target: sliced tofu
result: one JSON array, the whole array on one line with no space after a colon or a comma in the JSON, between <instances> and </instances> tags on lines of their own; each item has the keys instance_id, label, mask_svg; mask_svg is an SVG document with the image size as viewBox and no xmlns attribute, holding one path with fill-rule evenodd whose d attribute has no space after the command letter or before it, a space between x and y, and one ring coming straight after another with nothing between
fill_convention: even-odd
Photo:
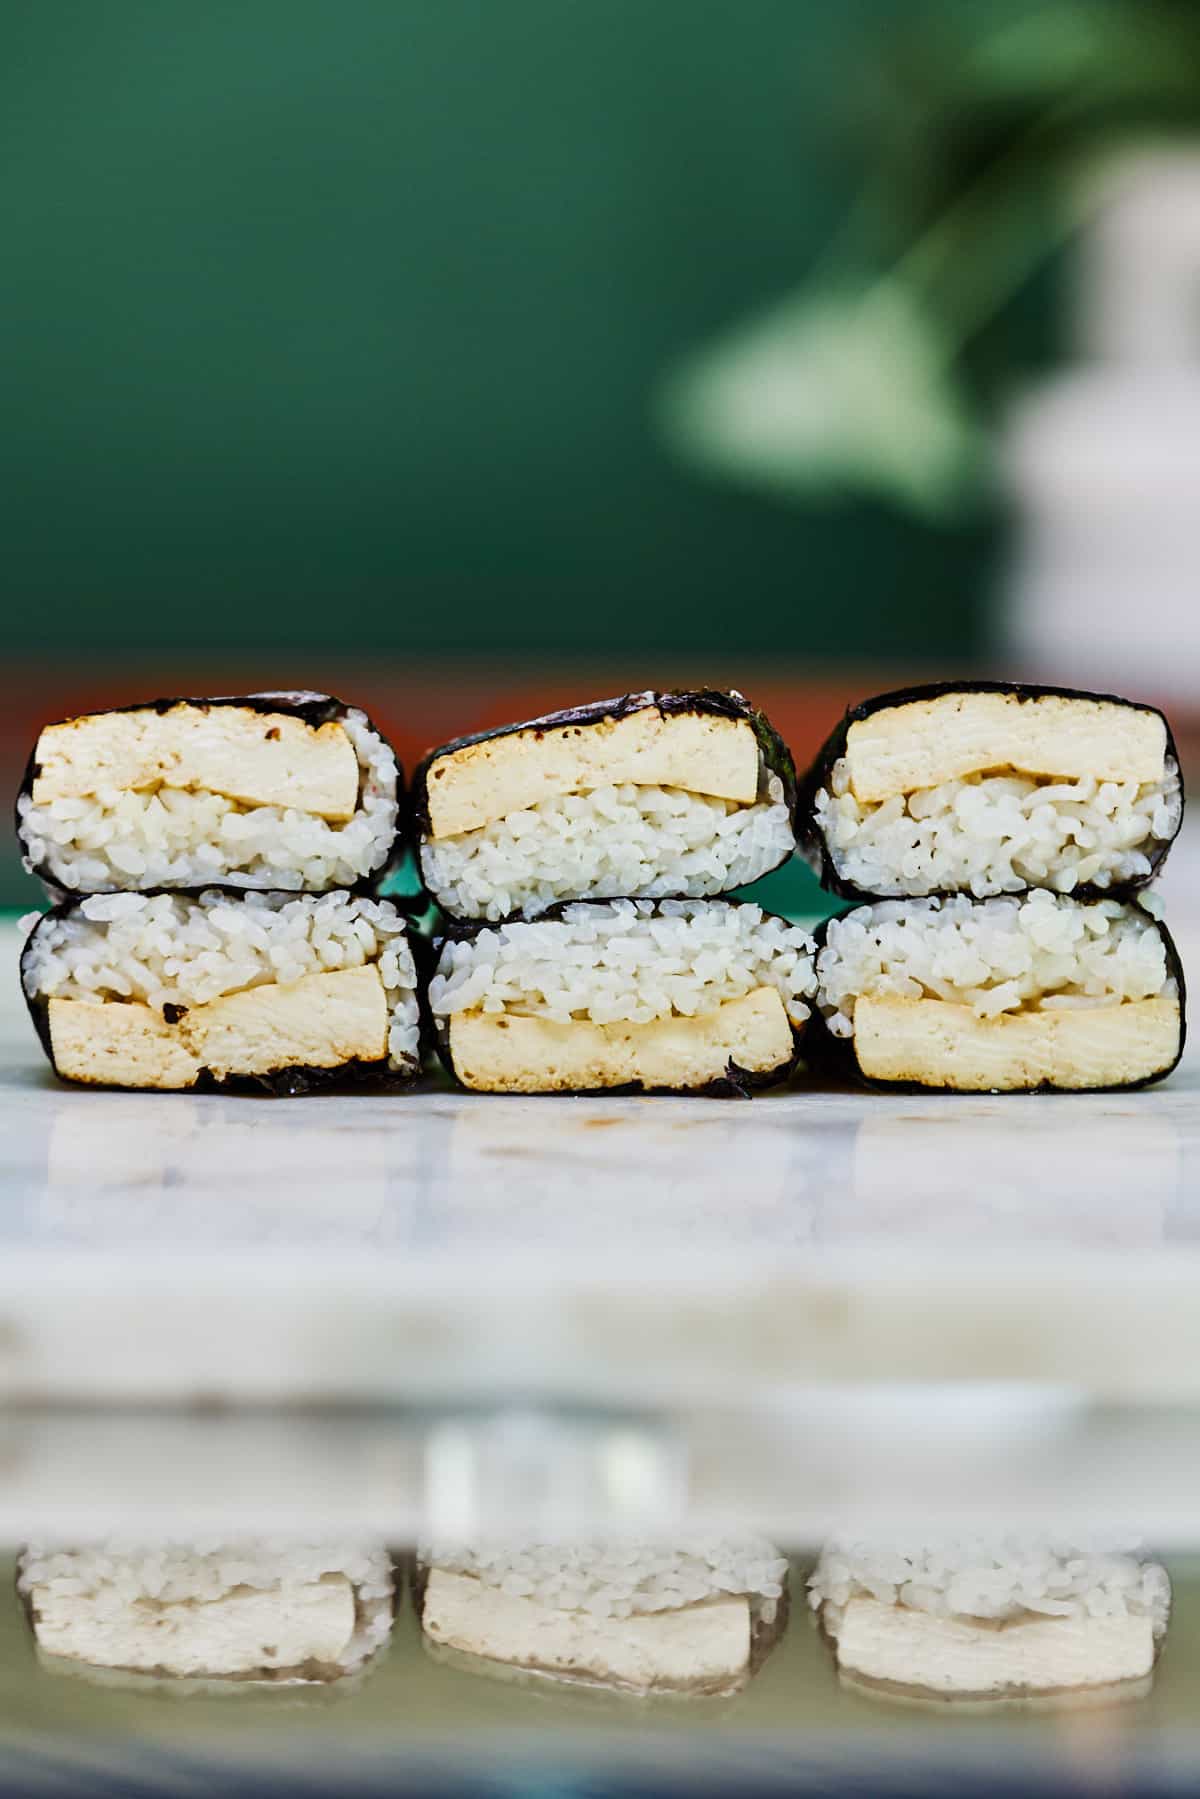
<instances>
[{"instance_id":1,"label":"sliced tofu","mask_svg":"<svg viewBox=\"0 0 1200 1799\"><path fill-rule=\"evenodd\" d=\"M201 1066L190 1050L177 1026L167 1023L159 1011L140 1003L95 1002L51 997L48 1008L53 1064L61 1078L90 1084L174 1090L190 1088L199 1076Z\"/></svg>"},{"instance_id":2,"label":"sliced tofu","mask_svg":"<svg viewBox=\"0 0 1200 1799\"><path fill-rule=\"evenodd\" d=\"M49 1000L49 1023L55 1068L63 1078L95 1084L176 1089L193 1085L205 1067L217 1076L266 1074L289 1066L335 1068L354 1060L379 1061L386 1057L389 1020L387 996L376 964L312 975L286 986L266 983L187 1010L171 1023L158 1010L137 1002L111 1001L103 1003L63 998Z\"/></svg>"},{"instance_id":3,"label":"sliced tofu","mask_svg":"<svg viewBox=\"0 0 1200 1799\"><path fill-rule=\"evenodd\" d=\"M242 1677L286 1671L312 1672L314 1667L336 1673L357 1628L353 1584L343 1575L330 1573L308 1582L271 1589L236 1587L217 1599L165 1602L142 1598L130 1600L115 1587L91 1594L62 1594L50 1586L32 1586L29 1595L35 1638L42 1653L91 1666L180 1677Z\"/></svg>"},{"instance_id":4,"label":"sliced tofu","mask_svg":"<svg viewBox=\"0 0 1200 1799\"><path fill-rule=\"evenodd\" d=\"M1022 699L1015 693L963 693L916 700L876 712L850 725L844 751L852 792L861 803L874 803L977 773L1011 768L1027 775L1152 783L1164 778L1167 743L1166 727L1159 714L1112 701L1048 696Z\"/></svg>"},{"instance_id":5,"label":"sliced tofu","mask_svg":"<svg viewBox=\"0 0 1200 1799\"><path fill-rule=\"evenodd\" d=\"M745 1596L722 1596L677 1610L618 1619L553 1608L529 1598L510 1595L475 1578L434 1567L429 1573L421 1622L426 1639L440 1646L526 1670L646 1691L722 1692L741 1683L750 1674L751 1610Z\"/></svg>"},{"instance_id":6,"label":"sliced tofu","mask_svg":"<svg viewBox=\"0 0 1200 1799\"><path fill-rule=\"evenodd\" d=\"M356 752L343 726L334 720L315 728L288 712L271 713L234 705L207 706L182 702L161 713L152 708L87 715L45 728L38 739L32 797L35 806L61 798L86 797L108 788L137 791L157 787L205 790L246 804L291 807L336 822L349 820L357 809L360 772Z\"/></svg>"},{"instance_id":7,"label":"sliced tofu","mask_svg":"<svg viewBox=\"0 0 1200 1799\"><path fill-rule=\"evenodd\" d=\"M283 1066L334 1068L356 1059L375 1062L386 1057L389 1020L387 997L377 964L366 964L357 968L307 976L292 984L255 987L206 1004L186 1014L178 1025L196 1060L217 1075L264 1073Z\"/></svg>"},{"instance_id":8,"label":"sliced tofu","mask_svg":"<svg viewBox=\"0 0 1200 1799\"><path fill-rule=\"evenodd\" d=\"M699 713L664 713L654 704L624 717L551 728L528 728L463 746L433 760L428 773L428 807L431 837L438 839L470 831L554 797L617 783L669 786L750 805L757 799L760 760L758 743L750 721Z\"/></svg>"},{"instance_id":9,"label":"sliced tofu","mask_svg":"<svg viewBox=\"0 0 1200 1799\"><path fill-rule=\"evenodd\" d=\"M1115 1086L1141 1081L1169 1069L1178 1055L1181 1024L1180 1000L1173 995L1086 1008L1051 1008L1002 1014L990 1019L979 1018L971 1007L936 999L862 995L854 1010L854 1048L860 1069L867 1078L970 1091L1019 1090L1046 1084L1073 1089Z\"/></svg>"},{"instance_id":10,"label":"sliced tofu","mask_svg":"<svg viewBox=\"0 0 1200 1799\"><path fill-rule=\"evenodd\" d=\"M452 1015L449 1028L450 1055L456 1074L465 1086L479 1091L521 1093L604 1089L636 1083L648 1088L683 1089L701 1087L723 1077L730 1061L751 1072L768 1072L786 1063L793 1053L793 1034L780 993L766 985L743 997L729 1000L713 1012L695 1017L670 1017L646 1023L595 1024L588 1021L563 1022L511 1013L461 1012Z\"/></svg>"},{"instance_id":11,"label":"sliced tofu","mask_svg":"<svg viewBox=\"0 0 1200 1799\"><path fill-rule=\"evenodd\" d=\"M1027 1612L1008 1622L942 1617L863 1596L849 1601L836 1628L835 1647L839 1670L862 1681L918 1690L945 1698L1020 1697L1121 1684L1145 1679L1154 1668L1155 1646L1150 1618L1139 1615L1120 1618L1049 1618Z\"/></svg>"}]
</instances>

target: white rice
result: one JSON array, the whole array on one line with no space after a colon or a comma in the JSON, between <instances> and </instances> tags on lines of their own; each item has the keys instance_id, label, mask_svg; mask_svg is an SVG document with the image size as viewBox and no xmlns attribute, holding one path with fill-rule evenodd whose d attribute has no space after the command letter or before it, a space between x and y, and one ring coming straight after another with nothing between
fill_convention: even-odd
<instances>
[{"instance_id":1,"label":"white rice","mask_svg":"<svg viewBox=\"0 0 1200 1799\"><path fill-rule=\"evenodd\" d=\"M419 1033L416 972L404 919L389 902L339 892L301 897L253 892L236 896L212 889L197 896L123 894L88 897L66 915L41 924L27 946L21 969L30 997L139 1001L159 1009L165 1004L201 1005L225 995L266 984L290 985L308 975L377 963L389 1006L389 1067L407 1071L417 1061Z\"/></svg>"},{"instance_id":2,"label":"white rice","mask_svg":"<svg viewBox=\"0 0 1200 1799\"><path fill-rule=\"evenodd\" d=\"M972 776L876 803L860 803L851 791L845 759L834 764L830 790L819 790L813 810L838 875L865 893L883 896L968 892L979 898L1044 886L1067 895L1085 884L1103 889L1150 876L1153 852L1176 835L1182 816L1182 790L1177 764L1168 759L1164 779L1151 783L1036 778L1013 771Z\"/></svg>"},{"instance_id":3,"label":"white rice","mask_svg":"<svg viewBox=\"0 0 1200 1799\"><path fill-rule=\"evenodd\" d=\"M297 808L252 805L202 790L106 788L88 797L63 797L37 807L26 794L17 803L26 872L42 870L65 890L97 892L202 885L210 880L245 888L315 891L354 886L383 869L394 842L398 813L396 760L390 748L370 727L364 713L352 709L341 721L357 753L361 771L358 809L349 821L339 825Z\"/></svg>"},{"instance_id":4,"label":"white rice","mask_svg":"<svg viewBox=\"0 0 1200 1799\"><path fill-rule=\"evenodd\" d=\"M120 1538L82 1547L31 1544L22 1552L18 1565L18 1591L27 1597L36 1587L64 1599L96 1600L116 1617L146 1603L207 1603L227 1597L238 1588L279 1592L281 1597L330 1573L344 1576L356 1591L356 1629L339 1666L342 1673L354 1673L387 1642L393 1622L394 1582L390 1558L384 1548L344 1542L293 1542L286 1539L228 1541L214 1537L187 1542L147 1543Z\"/></svg>"},{"instance_id":5,"label":"white rice","mask_svg":"<svg viewBox=\"0 0 1200 1799\"><path fill-rule=\"evenodd\" d=\"M461 1011L510 1012L565 1021L586 1018L597 1024L619 1022L646 1023L663 1017L704 1015L765 985L778 988L793 1024L803 1024L816 989L812 939L801 929L764 914L756 904L698 900L627 900L567 906L557 919L489 926L463 941L447 940L428 994L433 1012L442 1018Z\"/></svg>"},{"instance_id":6,"label":"white rice","mask_svg":"<svg viewBox=\"0 0 1200 1799\"><path fill-rule=\"evenodd\" d=\"M1141 907L1106 899L1088 904L1037 889L1021 898L890 900L859 907L829 923L826 942L818 954L819 1005L832 1032L844 1037L852 1036L855 1001L862 994L941 999L970 1006L982 1018L1019 1010L1106 1005L1177 991L1168 969L1165 943L1152 915Z\"/></svg>"},{"instance_id":7,"label":"white rice","mask_svg":"<svg viewBox=\"0 0 1200 1799\"><path fill-rule=\"evenodd\" d=\"M793 852L793 834L781 780L770 775L765 799L749 806L668 787L629 784L600 786L583 793L556 796L470 832L422 843L420 855L424 883L443 909L458 917L498 920L517 914L534 917L558 901L575 898L712 896L749 884L782 863Z\"/></svg>"},{"instance_id":8,"label":"white rice","mask_svg":"<svg viewBox=\"0 0 1200 1799\"><path fill-rule=\"evenodd\" d=\"M1170 1583L1164 1567L1147 1559L1135 1540L1085 1542L1007 1534L1001 1538L966 1537L921 1543L874 1543L838 1538L824 1548L809 1583L810 1603L836 1638L846 1605L858 1596L944 1618L1008 1620L1027 1614L1074 1619L1149 1617L1156 1640L1166 1634L1171 1602Z\"/></svg>"},{"instance_id":9,"label":"white rice","mask_svg":"<svg viewBox=\"0 0 1200 1799\"><path fill-rule=\"evenodd\" d=\"M468 1544L436 1541L419 1547L418 1557L423 1565L469 1576L512 1597L527 1598L552 1609L588 1613L598 1619L625 1618L677 1610L723 1594L746 1595L753 1603L756 1619L772 1624L786 1588L788 1562L765 1538L697 1540L670 1547L643 1539L543 1542L484 1541Z\"/></svg>"}]
</instances>

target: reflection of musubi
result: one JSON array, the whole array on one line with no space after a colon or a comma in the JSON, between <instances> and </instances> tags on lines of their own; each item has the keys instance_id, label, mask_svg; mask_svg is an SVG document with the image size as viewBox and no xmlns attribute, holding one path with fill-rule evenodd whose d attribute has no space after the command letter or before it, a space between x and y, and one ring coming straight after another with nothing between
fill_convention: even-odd
<instances>
[{"instance_id":1,"label":"reflection of musubi","mask_svg":"<svg viewBox=\"0 0 1200 1799\"><path fill-rule=\"evenodd\" d=\"M680 1156L680 1126L669 1109L648 1108L621 1117L589 1104L542 1108L533 1140L525 1100L495 1096L487 1106L456 1106L448 1120L445 1163L439 1167L427 1215L441 1248L495 1243L512 1252L622 1247L623 1252L674 1252L685 1232L690 1249L726 1255L731 1245L761 1242L764 1232L782 1249L811 1239L814 1213L828 1184L813 1138L771 1115L756 1134L753 1183L731 1208L727 1167L719 1153L705 1153L705 1135L729 1130L721 1115L689 1116L687 1159ZM504 1178L504 1207L496 1205L497 1177ZM562 1204L565 1191L574 1196L570 1207Z\"/></svg>"},{"instance_id":2,"label":"reflection of musubi","mask_svg":"<svg viewBox=\"0 0 1200 1799\"><path fill-rule=\"evenodd\" d=\"M943 1699L1034 1699L1042 1697L1135 1696L1147 1691L1169 1619L1171 1596L1166 1570L1128 1545L1080 1547L1061 1540L1006 1536L894 1543L835 1540L826 1546L810 1579L810 1601L833 1647L841 1679L890 1691Z\"/></svg>"},{"instance_id":3,"label":"reflection of musubi","mask_svg":"<svg viewBox=\"0 0 1200 1799\"><path fill-rule=\"evenodd\" d=\"M1109 1109L1102 1100L1067 1109L1026 1108L1015 1131L1005 1104L967 1101L938 1112L936 1127L938 1155L930 1156L928 1129L914 1129L911 1108L865 1107L855 1129L848 1180L825 1194L821 1234L830 1243L883 1232L892 1237L969 1240L976 1250L1008 1244L1071 1242L1092 1248L1160 1243L1183 1183L1183 1146L1176 1120L1165 1107ZM986 1186L978 1180L978 1169L988 1169Z\"/></svg>"},{"instance_id":4,"label":"reflection of musubi","mask_svg":"<svg viewBox=\"0 0 1200 1799\"><path fill-rule=\"evenodd\" d=\"M765 1540L750 1538L666 1548L642 1541L616 1539L601 1543L437 1544L420 1551L417 1583L424 1640L436 1653L469 1658L471 1665L499 1667L640 1692L726 1694L744 1686L783 1629L787 1602L787 1561Z\"/></svg>"},{"instance_id":5,"label":"reflection of musubi","mask_svg":"<svg viewBox=\"0 0 1200 1799\"><path fill-rule=\"evenodd\" d=\"M379 1121L379 1113L355 1125L354 1182L345 1181L345 1143L312 1109L298 1124L293 1114L284 1130L263 1130L256 1109L230 1101L179 1094L169 1106L144 1093L103 1093L91 1103L73 1091L50 1095L38 1121L48 1124L44 1161L34 1165L25 1212L33 1238L127 1248L153 1245L176 1249L182 1244L310 1243L328 1240L379 1241L398 1235L411 1208L411 1192L418 1159L407 1134Z\"/></svg>"},{"instance_id":6,"label":"reflection of musubi","mask_svg":"<svg viewBox=\"0 0 1200 1799\"><path fill-rule=\"evenodd\" d=\"M219 1542L209 1539L188 1544L102 1543L74 1550L32 1544L20 1554L17 1582L42 1660L65 1671L106 1670L165 1679L332 1682L359 1671L387 1640L393 1621L394 1587L390 1557L381 1549L335 1543Z\"/></svg>"}]
</instances>

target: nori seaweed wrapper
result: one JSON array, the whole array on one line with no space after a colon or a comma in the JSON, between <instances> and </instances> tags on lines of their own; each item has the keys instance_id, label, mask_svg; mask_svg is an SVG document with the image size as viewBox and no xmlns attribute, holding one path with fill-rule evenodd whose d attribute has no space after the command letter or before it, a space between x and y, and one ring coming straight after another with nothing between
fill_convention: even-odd
<instances>
[{"instance_id":1,"label":"nori seaweed wrapper","mask_svg":"<svg viewBox=\"0 0 1200 1799\"><path fill-rule=\"evenodd\" d=\"M806 1047L806 1059L813 1072L834 1080L850 1082L882 1094L935 1094L948 1097L981 1098L988 1090L933 1086L914 1081L886 1081L865 1075L859 1065L854 1038L837 1036L831 1031L819 1006L814 1001L812 1028ZM1171 933L1162 920L1152 920L1165 945L1168 975L1174 978L1178 987L1180 1028L1177 1052L1169 1066L1140 1080L1103 1087L1062 1087L1050 1082L1023 1089L993 1089L997 1094L1048 1093L1079 1095L1102 1092L1129 1092L1155 1085L1167 1079L1178 1066L1186 1046L1187 1028L1187 993L1183 964ZM816 947L814 961L818 964L832 921L852 914L859 907L849 907L823 920L813 931Z\"/></svg>"},{"instance_id":2,"label":"nori seaweed wrapper","mask_svg":"<svg viewBox=\"0 0 1200 1799\"><path fill-rule=\"evenodd\" d=\"M816 1020L816 1004L813 1000L808 1020L799 1026L790 1021L793 1041L791 1057L772 1070L750 1071L730 1060L721 1076L703 1086L682 1088L646 1088L636 1081L613 1087L573 1089L558 1088L544 1094L520 1095L531 1098L599 1097L662 1093L704 1098L752 1098L755 1092L785 1083L795 1072L801 1057L801 1046L808 1041L809 1028ZM462 922L442 916L441 926L432 942L432 959L421 987L424 1014L422 1028L436 1047L439 1059L457 1088L465 1092L480 1093L479 1089L469 1088L459 1078L449 1049L449 1018L435 1016L429 1006L428 985L436 971L444 942L469 940L487 930L499 930L517 920ZM561 917L569 907L586 906L608 907L622 902L617 898L558 901L530 923L542 924ZM735 906L741 901L713 898L712 902ZM658 906L660 902L640 899L633 903ZM764 912L764 917L779 916Z\"/></svg>"},{"instance_id":3,"label":"nori seaweed wrapper","mask_svg":"<svg viewBox=\"0 0 1200 1799\"><path fill-rule=\"evenodd\" d=\"M793 756L767 717L740 694L731 690L704 689L660 691L646 690L586 704L457 738L428 752L414 770L411 787L411 816L415 845L430 835L429 780L436 762L472 745L523 732L592 726L655 707L666 716L693 713L747 721L752 725L765 771L780 778L793 834L796 826L798 787ZM790 850L776 867L789 859Z\"/></svg>"},{"instance_id":4,"label":"nori seaweed wrapper","mask_svg":"<svg viewBox=\"0 0 1200 1799\"><path fill-rule=\"evenodd\" d=\"M937 888L924 895L874 894L839 876L828 847L815 819L815 798L819 789L830 789L834 764L844 755L850 726L882 710L955 694L997 693L1014 695L1023 700L1048 697L1109 702L1160 717L1166 732L1166 756L1180 768L1181 823L1184 797L1182 766L1168 718L1159 708L1111 694L1053 686L989 680L960 680L921 685L879 694L848 708L799 783L795 820L799 853L818 877L824 889L844 899L858 901L876 898L943 897L962 890ZM1170 838L1146 852L1151 866L1146 874L1102 888L1090 882L1073 889L1070 897L1082 899L1124 898L1149 884L1158 875L1174 840Z\"/></svg>"},{"instance_id":5,"label":"nori seaweed wrapper","mask_svg":"<svg viewBox=\"0 0 1200 1799\"><path fill-rule=\"evenodd\" d=\"M313 729L343 719L349 712L363 710L331 695L303 690L236 695L164 697L72 715L62 720L50 720L42 729L77 718L146 711L164 714L181 705L203 709L229 706L266 715L283 713L297 718ZM373 893L389 878L401 861L407 845L408 806L403 766L396 758L396 794L398 809L395 835L381 866L346 891ZM40 768L35 741L14 801L14 827L23 859L26 854L20 814L20 800L32 796L32 787ZM27 869L54 901L69 897L68 891L40 864ZM204 881L204 888L226 888L232 892L267 891L216 878ZM373 720L364 713L368 727L389 749L393 748ZM86 897L86 889L70 890ZM187 889L175 888L168 891L183 892Z\"/></svg>"},{"instance_id":6,"label":"nori seaweed wrapper","mask_svg":"<svg viewBox=\"0 0 1200 1799\"><path fill-rule=\"evenodd\" d=\"M52 919L67 916L94 895L79 894L60 901L43 913L22 948L19 967L21 990L35 1031L54 1075L70 1087L85 1087L97 1091L252 1094L281 1098L298 1097L327 1090L343 1091L354 1088L399 1092L409 1089L420 1076L423 1060L433 1041L425 1029L427 1014L424 1002L428 945L409 927L407 935L417 969L418 1015L421 1027L416 1064L411 1070L389 1068L387 1060L371 1061L356 1058L335 1068L289 1065L261 1074L230 1075L221 1079L204 1069L191 1087L164 1089L149 1087L123 1088L116 1083L81 1082L59 1074L53 1051L49 1019L49 995L30 994L25 980L26 962L36 935ZM177 899L194 899L206 891L229 892L217 883L205 883L203 887L184 889L155 889L139 895L149 899L164 892ZM292 900L307 896L290 891L284 896ZM249 890L256 894L276 890Z\"/></svg>"}]
</instances>

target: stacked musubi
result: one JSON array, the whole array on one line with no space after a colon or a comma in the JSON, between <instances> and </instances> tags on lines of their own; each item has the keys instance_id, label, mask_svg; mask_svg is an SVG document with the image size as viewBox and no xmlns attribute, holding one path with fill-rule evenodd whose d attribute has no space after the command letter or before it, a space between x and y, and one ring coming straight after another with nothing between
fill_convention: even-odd
<instances>
[{"instance_id":1,"label":"stacked musubi","mask_svg":"<svg viewBox=\"0 0 1200 1799\"><path fill-rule=\"evenodd\" d=\"M174 1089L242 1084L292 1095L336 1079L406 1083L420 1067L417 979L406 919L378 890L398 854L403 778L392 750L364 713L324 694L270 693L229 698L173 699L70 718L42 729L17 800L17 830L26 870L41 878L55 904L31 922L21 961L22 986L46 1054L61 1078L97 1085Z\"/></svg>"},{"instance_id":2,"label":"stacked musubi","mask_svg":"<svg viewBox=\"0 0 1200 1799\"><path fill-rule=\"evenodd\" d=\"M859 903L821 928L817 960L818 1003L827 1039L861 1078L886 1086L984 1091L1080 1090L1136 1087L1165 1077L1179 1061L1185 1032L1185 980L1156 895L1148 889L1181 826L1184 801L1176 748L1162 713L1115 697L1055 689L981 684L934 686L880 697L853 708L825 746L802 788L799 829L803 848L827 888Z\"/></svg>"},{"instance_id":3,"label":"stacked musubi","mask_svg":"<svg viewBox=\"0 0 1200 1799\"><path fill-rule=\"evenodd\" d=\"M792 1070L815 995L814 943L807 933L751 903L725 897L784 863L793 853L797 787L792 757L766 718L736 692L645 692L527 721L437 748L418 768L413 783L414 821L422 880L444 917L428 999L443 1059L462 1086L485 1092L530 1093L611 1090L740 1093L781 1080Z\"/></svg>"}]
</instances>

